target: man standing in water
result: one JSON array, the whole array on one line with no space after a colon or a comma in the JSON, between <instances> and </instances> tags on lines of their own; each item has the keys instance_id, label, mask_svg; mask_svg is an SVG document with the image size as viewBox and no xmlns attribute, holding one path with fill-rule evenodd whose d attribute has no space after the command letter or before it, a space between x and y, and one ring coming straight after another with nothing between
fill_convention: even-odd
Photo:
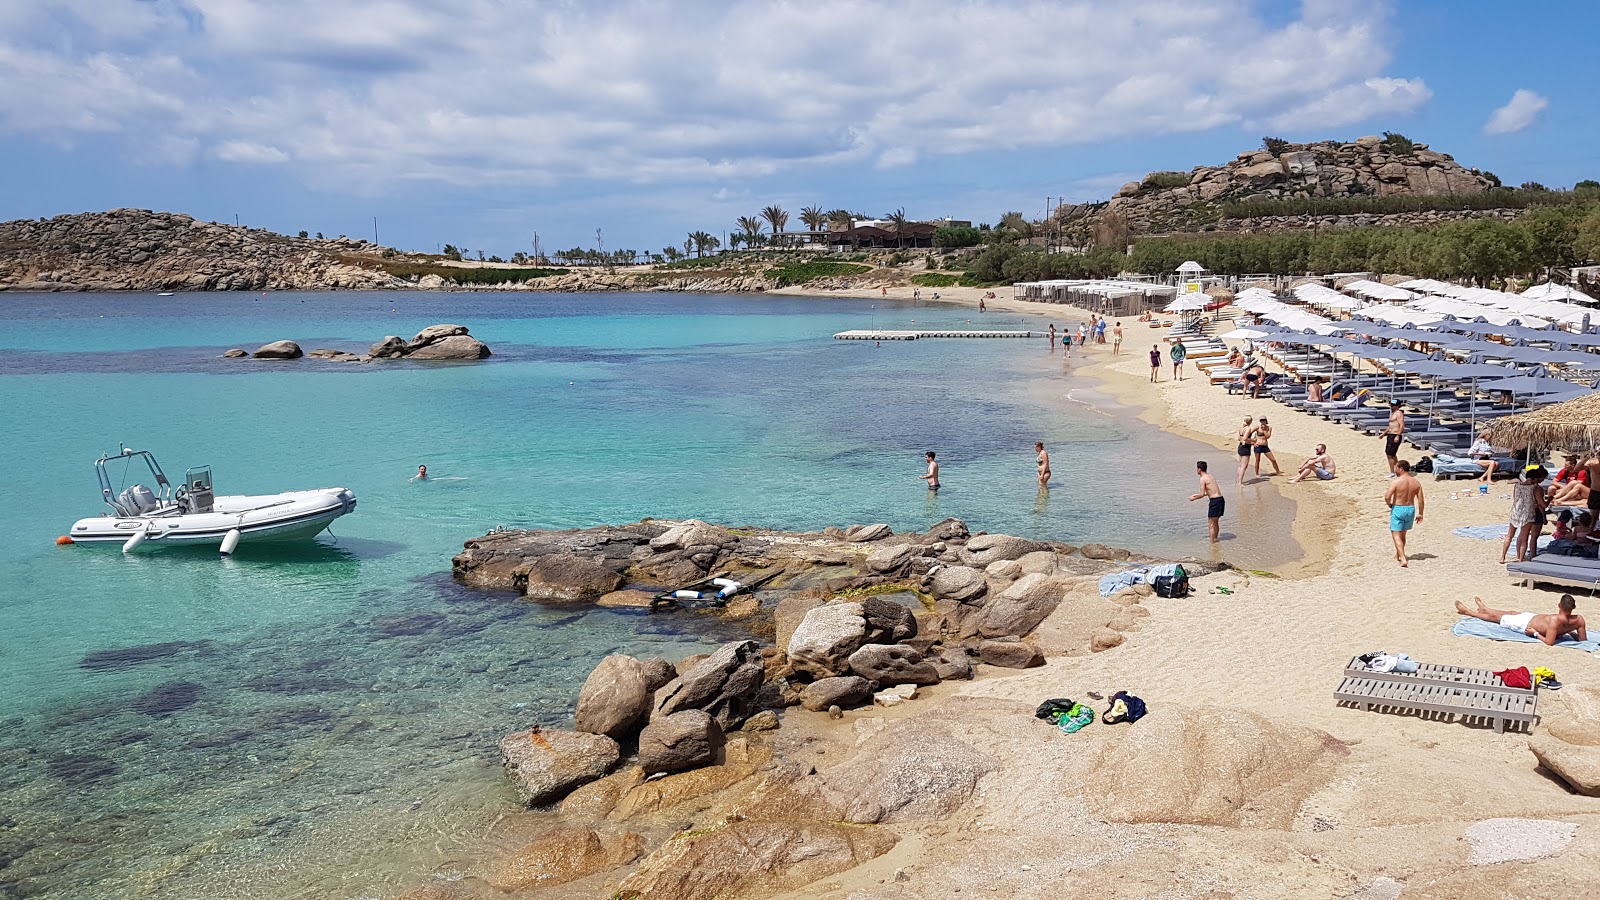
<instances>
[{"instance_id":1,"label":"man standing in water","mask_svg":"<svg viewBox=\"0 0 1600 900\"><path fill-rule=\"evenodd\" d=\"M940 490L939 471L939 466L936 460L935 451L930 450L925 453L927 464L927 472L918 478L926 481L929 491L936 491Z\"/></svg>"},{"instance_id":2,"label":"man standing in water","mask_svg":"<svg viewBox=\"0 0 1600 900\"><path fill-rule=\"evenodd\" d=\"M1401 406L1401 400L1391 400L1389 420L1384 434L1385 444L1385 453L1390 470L1390 478L1397 477L1400 473L1397 456L1403 437L1405 425L1404 415Z\"/></svg>"},{"instance_id":3,"label":"man standing in water","mask_svg":"<svg viewBox=\"0 0 1600 900\"><path fill-rule=\"evenodd\" d=\"M1051 351L1053 352L1056 344L1057 334L1056 324L1052 322L1049 326L1048 336Z\"/></svg>"},{"instance_id":4,"label":"man standing in water","mask_svg":"<svg viewBox=\"0 0 1600 900\"><path fill-rule=\"evenodd\" d=\"M1386 491L1385 501L1391 510L1391 535L1395 548L1396 559L1402 567L1408 567L1407 546L1407 534L1415 524L1423 523L1425 504L1422 485L1410 472L1410 463L1404 460L1396 460L1396 476Z\"/></svg>"},{"instance_id":5,"label":"man standing in water","mask_svg":"<svg viewBox=\"0 0 1600 900\"><path fill-rule=\"evenodd\" d=\"M1049 456L1042 442L1035 442L1034 447L1037 455L1036 459L1038 483L1041 488L1047 488L1051 475Z\"/></svg>"},{"instance_id":6,"label":"man standing in water","mask_svg":"<svg viewBox=\"0 0 1600 900\"><path fill-rule=\"evenodd\" d=\"M1200 491L1190 497L1190 501L1206 498L1208 502L1207 515L1210 543L1218 543L1220 520L1225 510L1225 500L1215 479L1207 472L1208 465L1204 460L1196 462L1196 468L1199 479Z\"/></svg>"}]
</instances>

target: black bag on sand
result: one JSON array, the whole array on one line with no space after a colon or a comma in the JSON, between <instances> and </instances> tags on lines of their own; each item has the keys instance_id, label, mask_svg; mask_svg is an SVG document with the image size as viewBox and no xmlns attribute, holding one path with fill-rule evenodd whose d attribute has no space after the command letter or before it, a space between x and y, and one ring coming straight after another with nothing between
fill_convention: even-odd
<instances>
[{"instance_id":1,"label":"black bag on sand","mask_svg":"<svg viewBox=\"0 0 1600 900\"><path fill-rule=\"evenodd\" d=\"M1434 472L1434 461L1432 457L1424 456L1418 460L1413 465L1411 470L1415 473L1423 473L1425 474Z\"/></svg>"},{"instance_id":2,"label":"black bag on sand","mask_svg":"<svg viewBox=\"0 0 1600 900\"><path fill-rule=\"evenodd\" d=\"M1188 596L1190 589L1189 580L1186 573L1181 566L1177 566L1175 574L1157 576L1152 583L1153 592L1159 597L1170 598Z\"/></svg>"}]
</instances>

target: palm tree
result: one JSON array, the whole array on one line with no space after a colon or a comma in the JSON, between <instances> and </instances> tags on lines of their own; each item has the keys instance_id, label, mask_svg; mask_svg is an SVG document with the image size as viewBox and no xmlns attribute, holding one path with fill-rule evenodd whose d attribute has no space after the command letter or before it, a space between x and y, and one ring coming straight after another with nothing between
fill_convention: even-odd
<instances>
[{"instance_id":1,"label":"palm tree","mask_svg":"<svg viewBox=\"0 0 1600 900\"><path fill-rule=\"evenodd\" d=\"M775 244L780 240L779 236L787 224L789 214L779 206L773 205L763 209L760 214L771 226L772 234L772 239Z\"/></svg>"},{"instance_id":2,"label":"palm tree","mask_svg":"<svg viewBox=\"0 0 1600 900\"><path fill-rule=\"evenodd\" d=\"M683 245L685 256L692 252L698 256L697 248L700 246L695 236L704 234L704 232L692 232L687 235Z\"/></svg>"},{"instance_id":3,"label":"palm tree","mask_svg":"<svg viewBox=\"0 0 1600 900\"><path fill-rule=\"evenodd\" d=\"M828 215L818 206L807 206L802 209L800 219L811 232L821 231L828 220Z\"/></svg>"},{"instance_id":4,"label":"palm tree","mask_svg":"<svg viewBox=\"0 0 1600 900\"><path fill-rule=\"evenodd\" d=\"M741 216L736 219L736 226L745 237L746 243L753 248L760 242L762 223L759 218L752 216Z\"/></svg>"},{"instance_id":5,"label":"palm tree","mask_svg":"<svg viewBox=\"0 0 1600 900\"><path fill-rule=\"evenodd\" d=\"M721 240L713 234L703 232L697 232L700 236L699 243L706 253L714 253L721 245Z\"/></svg>"},{"instance_id":6,"label":"palm tree","mask_svg":"<svg viewBox=\"0 0 1600 900\"><path fill-rule=\"evenodd\" d=\"M669 245L663 248L662 254L668 262L673 262L681 258L683 254L681 250L676 246Z\"/></svg>"},{"instance_id":7,"label":"palm tree","mask_svg":"<svg viewBox=\"0 0 1600 900\"><path fill-rule=\"evenodd\" d=\"M901 232L908 221L904 208L898 208L893 212L888 214L884 217L890 224L891 230L895 232L897 240L897 246L902 247L904 239Z\"/></svg>"}]
</instances>

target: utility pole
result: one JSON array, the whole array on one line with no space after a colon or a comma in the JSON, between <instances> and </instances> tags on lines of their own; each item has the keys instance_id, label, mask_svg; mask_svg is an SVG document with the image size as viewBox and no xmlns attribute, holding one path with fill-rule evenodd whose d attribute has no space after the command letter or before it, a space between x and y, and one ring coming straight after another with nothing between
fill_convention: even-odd
<instances>
[{"instance_id":1,"label":"utility pole","mask_svg":"<svg viewBox=\"0 0 1600 900\"><path fill-rule=\"evenodd\" d=\"M239 215L236 213L235 217L235 221L236 227L239 226Z\"/></svg>"},{"instance_id":2,"label":"utility pole","mask_svg":"<svg viewBox=\"0 0 1600 900\"><path fill-rule=\"evenodd\" d=\"M376 216L373 217L374 238L373 242L375 246L379 245L378 225L378 221Z\"/></svg>"}]
</instances>

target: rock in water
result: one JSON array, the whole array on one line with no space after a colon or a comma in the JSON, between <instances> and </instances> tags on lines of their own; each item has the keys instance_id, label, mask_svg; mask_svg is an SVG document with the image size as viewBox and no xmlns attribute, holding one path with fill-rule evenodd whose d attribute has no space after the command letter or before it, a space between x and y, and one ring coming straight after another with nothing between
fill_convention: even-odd
<instances>
[{"instance_id":1,"label":"rock in water","mask_svg":"<svg viewBox=\"0 0 1600 900\"><path fill-rule=\"evenodd\" d=\"M724 742L723 731L706 711L689 709L654 720L644 728L639 737L639 763L646 774L683 771L713 764Z\"/></svg>"},{"instance_id":2,"label":"rock in water","mask_svg":"<svg viewBox=\"0 0 1600 900\"><path fill-rule=\"evenodd\" d=\"M252 354L255 359L295 359L303 357L303 353L298 344L290 340L281 340L266 344L259 348Z\"/></svg>"},{"instance_id":3,"label":"rock in water","mask_svg":"<svg viewBox=\"0 0 1600 900\"><path fill-rule=\"evenodd\" d=\"M875 681L881 686L904 684L922 685L937 684L941 679L934 665L923 660L921 653L907 645L866 644L850 655L848 663L852 671L859 676Z\"/></svg>"},{"instance_id":4,"label":"rock in water","mask_svg":"<svg viewBox=\"0 0 1600 900\"><path fill-rule=\"evenodd\" d=\"M553 602L575 602L595 599L618 588L625 579L616 568L576 554L559 552L537 557L518 567L513 578L529 599Z\"/></svg>"},{"instance_id":5,"label":"rock in water","mask_svg":"<svg viewBox=\"0 0 1600 900\"><path fill-rule=\"evenodd\" d=\"M453 324L436 324L425 328L417 333L409 344L409 349L413 350L455 336L464 336L469 334L469 329L464 326Z\"/></svg>"},{"instance_id":6,"label":"rock in water","mask_svg":"<svg viewBox=\"0 0 1600 900\"><path fill-rule=\"evenodd\" d=\"M405 358L416 360L473 360L486 358L492 355L488 346L474 338L464 335L458 335L445 338L410 351Z\"/></svg>"},{"instance_id":7,"label":"rock in water","mask_svg":"<svg viewBox=\"0 0 1600 900\"><path fill-rule=\"evenodd\" d=\"M375 359L399 358L405 354L409 346L404 339L398 336L391 335L372 345L367 354Z\"/></svg>"},{"instance_id":8,"label":"rock in water","mask_svg":"<svg viewBox=\"0 0 1600 900\"><path fill-rule=\"evenodd\" d=\"M161 684L132 701L131 707L135 710L151 717L164 718L193 705L198 701L203 689L202 684L186 681L170 681Z\"/></svg>"},{"instance_id":9,"label":"rock in water","mask_svg":"<svg viewBox=\"0 0 1600 900\"><path fill-rule=\"evenodd\" d=\"M619 759L620 751L616 742L607 736L559 730L522 730L506 736L499 742L504 764L522 802L529 806L539 806L559 799L578 786L603 776Z\"/></svg>"},{"instance_id":10,"label":"rock in water","mask_svg":"<svg viewBox=\"0 0 1600 900\"><path fill-rule=\"evenodd\" d=\"M1131 824L1166 823L1261 829L1289 829L1304 801L1328 779L1336 763L1348 755L1347 747L1327 733L1301 726L1275 723L1255 713L1233 708L1169 708L1153 710L1120 740L1103 746L1092 765L1084 794L1091 809L1106 821Z\"/></svg>"},{"instance_id":11,"label":"rock in water","mask_svg":"<svg viewBox=\"0 0 1600 900\"><path fill-rule=\"evenodd\" d=\"M649 683L651 674L644 663L630 656L618 654L605 657L589 676L579 693L575 718L576 731L605 735L619 741L628 738L647 717L651 704L653 689Z\"/></svg>"},{"instance_id":12,"label":"rock in water","mask_svg":"<svg viewBox=\"0 0 1600 900\"><path fill-rule=\"evenodd\" d=\"M1044 654L1033 644L1020 641L1008 641L986 640L979 645L979 655L982 662L998 667L1017 668L1029 668L1043 665L1045 661Z\"/></svg>"},{"instance_id":13,"label":"rock in water","mask_svg":"<svg viewBox=\"0 0 1600 900\"><path fill-rule=\"evenodd\" d=\"M820 679L804 687L800 693L800 703L805 709L813 711L823 711L835 706L853 706L859 704L872 694L875 689L874 683L859 676L841 676Z\"/></svg>"},{"instance_id":14,"label":"rock in water","mask_svg":"<svg viewBox=\"0 0 1600 900\"><path fill-rule=\"evenodd\" d=\"M685 710L704 710L724 732L736 730L757 708L756 697L764 681L765 665L755 640L724 644L712 654L692 667L679 678L659 690L652 721Z\"/></svg>"},{"instance_id":15,"label":"rock in water","mask_svg":"<svg viewBox=\"0 0 1600 900\"><path fill-rule=\"evenodd\" d=\"M223 357L232 359L241 358L246 358L250 356L248 352L242 349L234 348L224 352Z\"/></svg>"},{"instance_id":16,"label":"rock in water","mask_svg":"<svg viewBox=\"0 0 1600 900\"><path fill-rule=\"evenodd\" d=\"M621 883L622 895L662 900L702 900L713 897L766 896L798 888L880 856L897 844L898 837L886 830L817 823L811 824L741 821L709 832L681 837L668 842L644 860L638 872Z\"/></svg>"},{"instance_id":17,"label":"rock in water","mask_svg":"<svg viewBox=\"0 0 1600 900\"><path fill-rule=\"evenodd\" d=\"M848 674L848 656L859 648L867 630L863 605L855 602L836 602L817 607L807 612L790 637L788 644L789 663L798 671L817 679Z\"/></svg>"}]
</instances>

